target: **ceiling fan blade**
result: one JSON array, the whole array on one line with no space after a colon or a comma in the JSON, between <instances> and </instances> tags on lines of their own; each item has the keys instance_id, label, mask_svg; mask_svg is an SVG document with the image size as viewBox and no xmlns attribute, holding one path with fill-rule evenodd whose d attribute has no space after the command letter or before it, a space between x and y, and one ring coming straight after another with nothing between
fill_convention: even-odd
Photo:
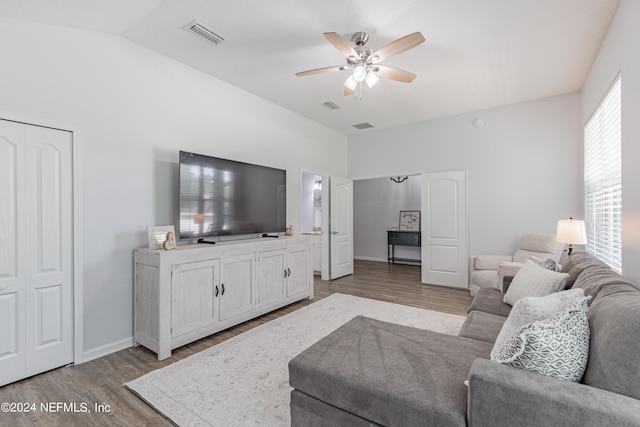
<instances>
[{"instance_id":1,"label":"ceiling fan blade","mask_svg":"<svg viewBox=\"0 0 640 427\"><path fill-rule=\"evenodd\" d=\"M344 91L344 96L349 96L354 94L355 93L355 89L351 89L345 86Z\"/></svg>"},{"instance_id":2,"label":"ceiling fan blade","mask_svg":"<svg viewBox=\"0 0 640 427\"><path fill-rule=\"evenodd\" d=\"M346 57L354 56L354 58L358 58L358 54L354 49L349 43L348 41L338 34L334 32L328 32L323 34L331 44Z\"/></svg>"},{"instance_id":3,"label":"ceiling fan blade","mask_svg":"<svg viewBox=\"0 0 640 427\"><path fill-rule=\"evenodd\" d=\"M402 53L417 46L425 41L425 40L420 32L415 32L387 44L373 53L370 57L374 63L382 61Z\"/></svg>"},{"instance_id":4,"label":"ceiling fan blade","mask_svg":"<svg viewBox=\"0 0 640 427\"><path fill-rule=\"evenodd\" d=\"M332 67L327 67L316 69L309 70L301 72L296 73L296 76L304 76L318 74L322 73L329 72L344 70L346 68L343 66L330 66Z\"/></svg>"},{"instance_id":5,"label":"ceiling fan blade","mask_svg":"<svg viewBox=\"0 0 640 427\"><path fill-rule=\"evenodd\" d=\"M407 71L397 68L389 66L383 65L375 65L373 72L378 75L385 78L396 81L405 83L409 83L413 81L416 77L416 75Z\"/></svg>"}]
</instances>

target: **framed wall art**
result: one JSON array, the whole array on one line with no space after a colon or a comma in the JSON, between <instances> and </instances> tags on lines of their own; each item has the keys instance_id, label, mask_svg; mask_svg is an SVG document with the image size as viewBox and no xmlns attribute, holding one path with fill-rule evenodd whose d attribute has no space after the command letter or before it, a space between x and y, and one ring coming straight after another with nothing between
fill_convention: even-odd
<instances>
[{"instance_id":1,"label":"framed wall art","mask_svg":"<svg viewBox=\"0 0 640 427\"><path fill-rule=\"evenodd\" d=\"M417 210L405 210L400 212L399 231L420 231L421 223L421 211Z\"/></svg>"}]
</instances>

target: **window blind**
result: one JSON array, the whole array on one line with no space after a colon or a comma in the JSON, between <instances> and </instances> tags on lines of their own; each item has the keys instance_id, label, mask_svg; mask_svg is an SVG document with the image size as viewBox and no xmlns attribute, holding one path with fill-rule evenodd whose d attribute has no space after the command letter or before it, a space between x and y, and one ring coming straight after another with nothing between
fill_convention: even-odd
<instances>
[{"instance_id":1,"label":"window blind","mask_svg":"<svg viewBox=\"0 0 640 427\"><path fill-rule=\"evenodd\" d=\"M584 166L585 222L587 234L587 251L605 262L614 270L621 273L622 265L622 188L621 165L621 79L619 75L585 126L584 133Z\"/></svg>"}]
</instances>

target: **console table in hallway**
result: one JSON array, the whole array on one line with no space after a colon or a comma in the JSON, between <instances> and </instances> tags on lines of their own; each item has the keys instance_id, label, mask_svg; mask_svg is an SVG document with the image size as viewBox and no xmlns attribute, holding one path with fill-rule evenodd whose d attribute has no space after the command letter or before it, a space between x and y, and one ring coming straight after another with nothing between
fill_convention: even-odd
<instances>
[{"instance_id":1,"label":"console table in hallway","mask_svg":"<svg viewBox=\"0 0 640 427\"><path fill-rule=\"evenodd\" d=\"M421 231L397 231L387 230L388 254L388 263L394 263L397 261L402 262L421 263L421 259L401 258L395 258L395 246L406 246L421 247Z\"/></svg>"}]
</instances>

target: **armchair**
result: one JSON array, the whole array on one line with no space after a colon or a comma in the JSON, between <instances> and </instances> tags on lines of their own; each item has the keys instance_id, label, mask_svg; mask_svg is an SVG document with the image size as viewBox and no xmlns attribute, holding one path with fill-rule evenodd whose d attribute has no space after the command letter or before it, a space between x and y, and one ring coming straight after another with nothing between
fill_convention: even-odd
<instances>
[{"instance_id":1,"label":"armchair","mask_svg":"<svg viewBox=\"0 0 640 427\"><path fill-rule=\"evenodd\" d=\"M472 297L480 288L487 287L497 288L503 291L503 283L505 278L511 278L515 275L522 265L529 257L534 256L542 258L552 258L555 262L559 262L563 251L564 245L556 242L554 234L545 234L527 233L522 236L519 248L513 256L509 255L479 255L470 257L469 274L470 283L469 287Z\"/></svg>"}]
</instances>

